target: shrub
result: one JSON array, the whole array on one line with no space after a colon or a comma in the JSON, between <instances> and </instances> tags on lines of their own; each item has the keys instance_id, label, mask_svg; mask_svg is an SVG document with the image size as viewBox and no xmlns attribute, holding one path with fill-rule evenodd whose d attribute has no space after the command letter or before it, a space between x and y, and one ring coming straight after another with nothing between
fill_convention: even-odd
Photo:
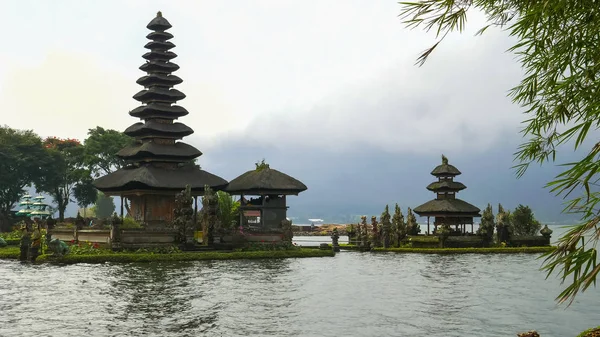
<instances>
[{"instance_id":1,"label":"shrub","mask_svg":"<svg viewBox=\"0 0 600 337\"><path fill-rule=\"evenodd\" d=\"M131 217L125 217L123 219L123 223L120 225L120 229L138 229L142 228L141 224L136 221Z\"/></svg>"}]
</instances>

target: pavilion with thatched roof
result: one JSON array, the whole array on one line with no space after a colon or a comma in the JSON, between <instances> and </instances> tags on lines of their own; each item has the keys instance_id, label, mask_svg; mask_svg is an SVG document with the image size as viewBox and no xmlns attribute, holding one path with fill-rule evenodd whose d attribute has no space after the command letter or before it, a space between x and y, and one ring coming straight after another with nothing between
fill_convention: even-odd
<instances>
[{"instance_id":1,"label":"pavilion with thatched roof","mask_svg":"<svg viewBox=\"0 0 600 337\"><path fill-rule=\"evenodd\" d=\"M240 195L240 225L246 228L262 231L276 230L280 228L283 220L286 220L287 210L286 195L297 195L301 192L307 190L307 186L298 180L277 170L271 168L264 161L256 164L256 169L247 172L232 180L228 185L225 190L232 195ZM246 199L245 196L259 196L256 198Z\"/></svg>"},{"instance_id":2,"label":"pavilion with thatched roof","mask_svg":"<svg viewBox=\"0 0 600 337\"><path fill-rule=\"evenodd\" d=\"M127 128L124 133L135 138L135 143L121 150L117 155L128 163L127 166L100 178L94 181L94 186L108 196L121 196L121 217L123 217L123 198L130 200L130 215L146 224L163 224L173 221L175 202L175 195L185 189L188 184L197 203L197 196L203 195L205 186L209 186L215 190L223 190L228 183L225 179L200 169L193 161L203 154L194 147L179 140L193 133L192 129L186 125L175 120L188 114L186 108L174 104L187 96L173 87L183 80L172 73L179 69L178 65L170 61L178 56L170 50L175 46L170 40L174 36L166 31L172 27L159 11L156 17L146 27L152 31L146 36L150 40L144 47L150 50L142 56L147 61L139 68L147 73L136 81L145 88L132 97L143 104L128 113L141 120Z\"/></svg>"},{"instance_id":3,"label":"pavilion with thatched roof","mask_svg":"<svg viewBox=\"0 0 600 337\"><path fill-rule=\"evenodd\" d=\"M434 231L436 231L438 226L445 224L455 227L456 230L465 233L465 224L471 224L471 232L473 232L473 217L481 217L479 208L455 197L459 191L466 189L465 185L459 182L454 181L454 177L462 174L457 168L449 164L446 157L442 154L442 164L436 167L430 174L438 178L438 181L431 183L426 188L436 194L436 198L425 203L413 209L419 216L427 216L428 235L430 231L430 217L435 217L434 224Z\"/></svg>"}]
</instances>

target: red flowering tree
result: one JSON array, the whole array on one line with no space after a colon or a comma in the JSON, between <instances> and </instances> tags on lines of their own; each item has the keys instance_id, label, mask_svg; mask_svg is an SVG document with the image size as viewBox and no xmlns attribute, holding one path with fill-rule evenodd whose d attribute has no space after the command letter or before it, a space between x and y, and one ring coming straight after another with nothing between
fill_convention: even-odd
<instances>
[{"instance_id":1,"label":"red flowering tree","mask_svg":"<svg viewBox=\"0 0 600 337\"><path fill-rule=\"evenodd\" d=\"M48 193L53 197L58 209L60 222L64 220L65 209L70 202L74 191L79 185L90 184L91 180L90 175L90 171L84 166L84 147L77 139L64 139L56 137L48 137L43 141L43 145L49 155L42 164L43 174L41 180L35 187L39 190Z\"/></svg>"}]
</instances>

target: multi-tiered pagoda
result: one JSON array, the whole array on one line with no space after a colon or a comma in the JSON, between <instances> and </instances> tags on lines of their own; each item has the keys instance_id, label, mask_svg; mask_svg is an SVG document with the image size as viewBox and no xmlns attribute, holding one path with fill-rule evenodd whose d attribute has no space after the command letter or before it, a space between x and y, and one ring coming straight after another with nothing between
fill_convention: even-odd
<instances>
[{"instance_id":1,"label":"multi-tiered pagoda","mask_svg":"<svg viewBox=\"0 0 600 337\"><path fill-rule=\"evenodd\" d=\"M419 215L427 217L428 231L429 234L429 221L430 217L435 217L434 224L435 230L442 224L446 224L451 226L460 231L465 232L465 224L471 224L471 231L473 231L473 217L480 217L480 209L473 205L455 197L459 191L466 189L465 185L453 179L462 173L457 168L449 164L447 158L442 155L442 164L436 167L430 174L438 178L438 181L432 183L427 186L427 189L436 193L436 199L427 202L415 208L413 211Z\"/></svg>"},{"instance_id":2,"label":"multi-tiered pagoda","mask_svg":"<svg viewBox=\"0 0 600 337\"><path fill-rule=\"evenodd\" d=\"M147 74L136 81L145 88L132 97L143 104L128 113L132 116L139 118L142 122L135 123L125 130L125 134L135 138L136 143L121 150L117 156L126 160L129 165L94 181L94 185L104 194L128 199L130 203L129 215L146 224L155 224L173 221L175 194L186 188L189 184L195 197L204 193L204 186L208 185L215 190L222 190L229 183L222 178L202 170L193 161L202 154L197 148L178 140L193 133L192 129L185 124L173 121L188 114L188 110L174 103L186 98L185 94L173 87L183 81L180 77L171 74L179 69L178 65L170 61L178 56L170 50L176 46L168 40L173 38L172 34L165 31L172 27L159 11L157 15L146 27L153 31L146 36L150 41L144 47L150 50L142 56L147 61L139 68ZM123 215L123 202L121 202L121 215Z\"/></svg>"}]
</instances>

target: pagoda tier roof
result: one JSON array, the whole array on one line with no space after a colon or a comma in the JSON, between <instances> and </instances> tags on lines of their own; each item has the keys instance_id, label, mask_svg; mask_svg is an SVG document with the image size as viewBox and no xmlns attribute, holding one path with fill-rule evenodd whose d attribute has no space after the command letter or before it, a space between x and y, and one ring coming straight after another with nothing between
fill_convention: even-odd
<instances>
[{"instance_id":1,"label":"pagoda tier roof","mask_svg":"<svg viewBox=\"0 0 600 337\"><path fill-rule=\"evenodd\" d=\"M184 81L179 77L174 75L160 74L150 74L139 78L139 79L135 82L145 87L149 87L155 85L170 87L181 83Z\"/></svg>"},{"instance_id":2,"label":"pagoda tier roof","mask_svg":"<svg viewBox=\"0 0 600 337\"><path fill-rule=\"evenodd\" d=\"M145 123L139 122L131 126L124 131L125 134L132 137L144 137L153 136L161 138L175 138L179 139L186 136L193 134L194 131L188 126L182 123L161 123L155 120L147 120Z\"/></svg>"},{"instance_id":3,"label":"pagoda tier roof","mask_svg":"<svg viewBox=\"0 0 600 337\"><path fill-rule=\"evenodd\" d=\"M430 184L427 187L428 190L436 192L447 192L458 191L466 189L467 187L463 184L459 182L451 181L438 181Z\"/></svg>"},{"instance_id":4,"label":"pagoda tier roof","mask_svg":"<svg viewBox=\"0 0 600 337\"><path fill-rule=\"evenodd\" d=\"M159 11L154 19L150 21L146 27L151 30L158 31L164 31L172 27L172 26L168 21L168 20L163 17L161 12Z\"/></svg>"},{"instance_id":5,"label":"pagoda tier roof","mask_svg":"<svg viewBox=\"0 0 600 337\"><path fill-rule=\"evenodd\" d=\"M169 73L177 71L180 67L176 64L171 62L156 61L148 61L140 66L139 69L148 73Z\"/></svg>"},{"instance_id":6,"label":"pagoda tier roof","mask_svg":"<svg viewBox=\"0 0 600 337\"><path fill-rule=\"evenodd\" d=\"M192 190L198 192L203 192L206 184L215 190L222 190L227 184L226 180L209 172L202 170L197 166L193 165L186 165L175 168L169 168L159 167L149 164L137 167L133 166L123 168L95 180L94 185L97 189L103 192L123 192L135 190L170 190L181 191L189 184Z\"/></svg>"},{"instance_id":7,"label":"pagoda tier roof","mask_svg":"<svg viewBox=\"0 0 600 337\"><path fill-rule=\"evenodd\" d=\"M175 58L178 56L173 52L169 51L157 50L153 50L151 51L146 53L142 55L143 58L147 60L154 61L152 60L161 61L167 61Z\"/></svg>"},{"instance_id":8,"label":"pagoda tier roof","mask_svg":"<svg viewBox=\"0 0 600 337\"><path fill-rule=\"evenodd\" d=\"M461 173L455 166L451 165L448 163L448 159L443 155L442 156L442 164L436 167L431 173L432 175L437 176L456 176L461 174Z\"/></svg>"},{"instance_id":9,"label":"pagoda tier roof","mask_svg":"<svg viewBox=\"0 0 600 337\"><path fill-rule=\"evenodd\" d=\"M120 150L117 154L117 156L124 159L133 161L138 160L146 160L149 158L159 161L165 160L170 161L184 161L196 158L202 155L200 151L191 145L181 142L177 142L174 144L160 144L152 141L150 142L145 142L128 146Z\"/></svg>"},{"instance_id":10,"label":"pagoda tier roof","mask_svg":"<svg viewBox=\"0 0 600 337\"><path fill-rule=\"evenodd\" d=\"M164 50L168 50L174 48L175 46L176 45L169 41L162 41L152 40L154 41L150 41L143 47L147 49Z\"/></svg>"},{"instance_id":11,"label":"pagoda tier roof","mask_svg":"<svg viewBox=\"0 0 600 337\"><path fill-rule=\"evenodd\" d=\"M171 33L162 31L153 31L155 32L151 32L145 37L148 39L155 41L166 41L173 38L174 37Z\"/></svg>"},{"instance_id":12,"label":"pagoda tier roof","mask_svg":"<svg viewBox=\"0 0 600 337\"><path fill-rule=\"evenodd\" d=\"M467 216L480 217L480 209L477 207L469 203L459 199L434 199L423 204L412 210L420 216Z\"/></svg>"},{"instance_id":13,"label":"pagoda tier roof","mask_svg":"<svg viewBox=\"0 0 600 337\"><path fill-rule=\"evenodd\" d=\"M175 119L187 115L189 112L183 107L175 105L162 104L158 103L151 103L146 105L140 106L129 112L130 116L137 117L142 119L151 118L156 118Z\"/></svg>"},{"instance_id":14,"label":"pagoda tier roof","mask_svg":"<svg viewBox=\"0 0 600 337\"><path fill-rule=\"evenodd\" d=\"M294 178L277 170L269 168L260 169L248 171L234 179L228 185L225 190L230 193L235 194L254 194L256 195L269 194L296 195L308 189L306 185Z\"/></svg>"},{"instance_id":15,"label":"pagoda tier roof","mask_svg":"<svg viewBox=\"0 0 600 337\"><path fill-rule=\"evenodd\" d=\"M180 100L185 99L186 95L180 91L176 89L168 89L157 87L150 87L152 88L142 90L135 94L133 98L139 101L144 103L155 102L168 102L173 103Z\"/></svg>"}]
</instances>

